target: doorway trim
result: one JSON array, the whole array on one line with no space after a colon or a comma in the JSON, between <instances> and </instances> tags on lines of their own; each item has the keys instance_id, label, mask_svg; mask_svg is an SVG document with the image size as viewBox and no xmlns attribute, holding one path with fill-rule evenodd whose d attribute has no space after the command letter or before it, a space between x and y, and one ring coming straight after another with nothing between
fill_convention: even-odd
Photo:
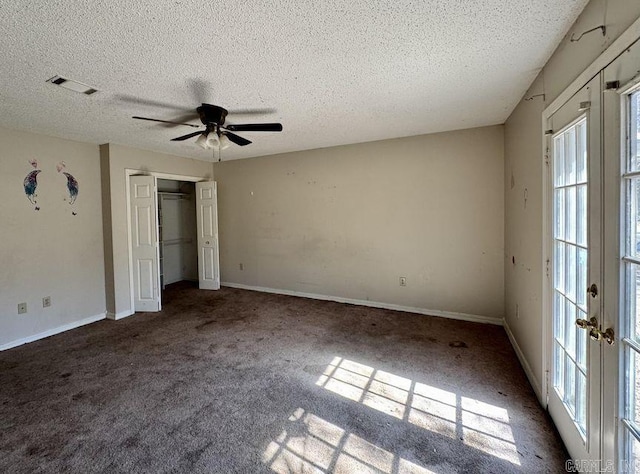
<instances>
[{"instance_id":1,"label":"doorway trim","mask_svg":"<svg viewBox=\"0 0 640 474\"><path fill-rule=\"evenodd\" d=\"M585 85L619 56L632 44L640 38L640 18L638 18L615 40L563 91L547 106L543 112L543 129L547 119L552 115Z\"/></svg>"},{"instance_id":2,"label":"doorway trim","mask_svg":"<svg viewBox=\"0 0 640 474\"><path fill-rule=\"evenodd\" d=\"M135 314L135 294L133 268L131 216L130 205L131 200L130 191L130 177L134 175L140 175L153 176L157 179L165 179L179 181L192 182L194 183L204 181L208 181L208 179L203 177L183 175L151 171L147 169L137 169L125 168L125 191L126 195L127 239L128 262L130 309L129 314L124 314L114 319L120 319Z\"/></svg>"}]
</instances>

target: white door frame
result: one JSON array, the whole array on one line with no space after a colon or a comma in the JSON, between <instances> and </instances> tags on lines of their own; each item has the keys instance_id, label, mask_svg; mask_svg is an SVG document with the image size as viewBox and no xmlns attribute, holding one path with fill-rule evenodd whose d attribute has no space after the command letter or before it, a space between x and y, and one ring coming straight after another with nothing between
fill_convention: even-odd
<instances>
[{"instance_id":1,"label":"white door frame","mask_svg":"<svg viewBox=\"0 0 640 474\"><path fill-rule=\"evenodd\" d=\"M135 313L135 294L133 268L132 244L131 214L130 209L130 177L133 175L144 175L153 176L157 179L163 179L179 181L192 182L208 181L208 178L200 176L190 176L144 170L125 168L125 178L127 225L128 268L129 272L129 290L131 314Z\"/></svg>"}]
</instances>

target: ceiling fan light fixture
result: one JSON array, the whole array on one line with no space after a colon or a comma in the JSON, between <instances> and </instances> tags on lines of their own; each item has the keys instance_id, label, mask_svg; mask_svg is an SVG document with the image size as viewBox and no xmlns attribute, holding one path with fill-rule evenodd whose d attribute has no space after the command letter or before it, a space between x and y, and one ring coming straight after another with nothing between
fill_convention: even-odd
<instances>
[{"instance_id":1,"label":"ceiling fan light fixture","mask_svg":"<svg viewBox=\"0 0 640 474\"><path fill-rule=\"evenodd\" d=\"M206 148L209 149L217 148L220 142L218 135L214 132L212 132L207 135L206 142Z\"/></svg>"},{"instance_id":2,"label":"ceiling fan light fixture","mask_svg":"<svg viewBox=\"0 0 640 474\"><path fill-rule=\"evenodd\" d=\"M195 144L203 148L204 149L208 149L207 142L207 138L205 134L202 134L196 139Z\"/></svg>"},{"instance_id":3,"label":"ceiling fan light fixture","mask_svg":"<svg viewBox=\"0 0 640 474\"><path fill-rule=\"evenodd\" d=\"M206 150L217 148L220 143L221 143L217 133L212 131L208 133L203 133L197 138L195 143L199 146Z\"/></svg>"},{"instance_id":4,"label":"ceiling fan light fixture","mask_svg":"<svg viewBox=\"0 0 640 474\"><path fill-rule=\"evenodd\" d=\"M221 135L219 138L219 144L220 150L224 150L230 147L231 146L231 142L227 136L225 135Z\"/></svg>"}]
</instances>

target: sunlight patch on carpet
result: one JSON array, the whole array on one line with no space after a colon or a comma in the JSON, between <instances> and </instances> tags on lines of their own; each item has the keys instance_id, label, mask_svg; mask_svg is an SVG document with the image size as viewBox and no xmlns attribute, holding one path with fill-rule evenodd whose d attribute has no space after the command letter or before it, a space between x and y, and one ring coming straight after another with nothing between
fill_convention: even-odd
<instances>
[{"instance_id":1,"label":"sunlight patch on carpet","mask_svg":"<svg viewBox=\"0 0 640 474\"><path fill-rule=\"evenodd\" d=\"M302 473L354 473L399 474L435 474L434 472L396 455L305 410L299 407L289 418L281 434L269 444L263 455L263 462L278 474Z\"/></svg>"},{"instance_id":2,"label":"sunlight patch on carpet","mask_svg":"<svg viewBox=\"0 0 640 474\"><path fill-rule=\"evenodd\" d=\"M520 462L507 410L503 408L422 383L343 358L335 357L315 384L350 400L354 401L398 419L451 438L460 440L466 445L519 466Z\"/></svg>"}]
</instances>

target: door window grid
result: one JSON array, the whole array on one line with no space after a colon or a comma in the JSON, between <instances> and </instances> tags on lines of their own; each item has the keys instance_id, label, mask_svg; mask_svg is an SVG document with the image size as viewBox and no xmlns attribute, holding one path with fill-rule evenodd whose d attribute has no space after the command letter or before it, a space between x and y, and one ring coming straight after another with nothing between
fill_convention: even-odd
<instances>
[{"instance_id":1,"label":"door window grid","mask_svg":"<svg viewBox=\"0 0 640 474\"><path fill-rule=\"evenodd\" d=\"M624 256L622 260L624 285L623 318L620 325L622 345L623 393L621 412L623 417L621 425L623 430L623 462L629 466L640 466L640 318L638 312L640 308L640 266L637 262L640 252L640 178L636 175L640 168L640 90L626 96L627 106L628 142L622 188L625 215L623 248Z\"/></svg>"},{"instance_id":2,"label":"door window grid","mask_svg":"<svg viewBox=\"0 0 640 474\"><path fill-rule=\"evenodd\" d=\"M587 319L587 302L586 298L588 258L587 233L587 119L583 117L553 138L554 178L553 182L554 204L554 272L553 323L554 336L553 359L554 370L553 385L583 437L586 435L587 393L587 333L575 325L575 319Z\"/></svg>"}]
</instances>

